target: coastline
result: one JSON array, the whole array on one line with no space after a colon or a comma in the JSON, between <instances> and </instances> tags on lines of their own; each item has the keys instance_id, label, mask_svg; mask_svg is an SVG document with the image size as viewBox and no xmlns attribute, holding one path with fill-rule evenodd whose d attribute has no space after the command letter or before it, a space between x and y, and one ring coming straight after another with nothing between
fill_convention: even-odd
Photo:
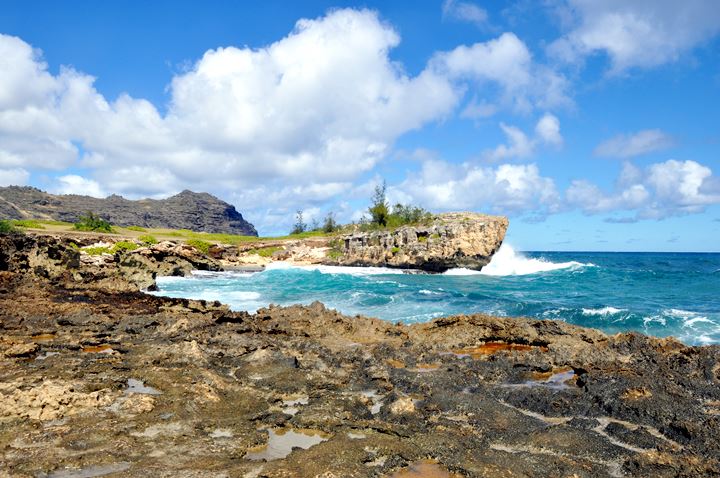
<instances>
[{"instance_id":1,"label":"coastline","mask_svg":"<svg viewBox=\"0 0 720 478\"><path fill-rule=\"evenodd\" d=\"M183 270L188 264L211 268L217 259L169 248L164 256L134 254L148 260L82 263L64 239L36 236L3 243L4 272L0 273L1 355L0 476L64 476L57 470L104 470L122 476L361 476L397 476L414 463L459 476L497 474L533 476L601 476L696 475L720 473L720 446L713 434L720 422L720 346L688 347L673 339L658 339L634 333L611 335L558 322L481 315L447 317L416 325L401 325L364 317L346 317L321 305L263 308L255 314L233 312L220 303L155 297L139 292L139 285L159 270ZM307 450L296 449L280 460L258 461L269 438L279 436L295 437L300 447L313 443Z\"/></svg>"}]
</instances>

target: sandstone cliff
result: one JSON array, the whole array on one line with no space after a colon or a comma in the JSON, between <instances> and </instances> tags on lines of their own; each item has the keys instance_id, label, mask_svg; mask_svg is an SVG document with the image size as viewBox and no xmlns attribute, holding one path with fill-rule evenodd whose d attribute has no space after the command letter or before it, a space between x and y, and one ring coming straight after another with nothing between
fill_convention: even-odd
<instances>
[{"instance_id":1,"label":"sandstone cliff","mask_svg":"<svg viewBox=\"0 0 720 478\"><path fill-rule=\"evenodd\" d=\"M430 226L405 226L392 231L361 232L343 236L340 248L341 255L328 261L336 264L360 266L385 266L403 268L412 268L436 272L441 272L451 268L463 267L478 270L489 263L492 256L499 248L504 238L509 223L506 217L466 212L438 214Z\"/></svg>"},{"instance_id":2,"label":"sandstone cliff","mask_svg":"<svg viewBox=\"0 0 720 478\"><path fill-rule=\"evenodd\" d=\"M53 195L31 187L22 187L13 186L0 188L0 218L19 219L33 218L75 222L82 215L92 211L117 226L137 226L153 228L188 229L195 231L236 234L257 236L257 232L252 224L245 220L235 207L207 193L195 193L187 190L163 200L145 199L134 201L115 195L102 199L78 195Z\"/></svg>"}]
</instances>

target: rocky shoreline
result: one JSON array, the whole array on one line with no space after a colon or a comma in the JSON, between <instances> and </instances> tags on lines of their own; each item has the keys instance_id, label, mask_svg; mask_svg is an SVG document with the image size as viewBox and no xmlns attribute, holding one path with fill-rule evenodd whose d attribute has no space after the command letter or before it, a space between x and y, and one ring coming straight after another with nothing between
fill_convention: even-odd
<instances>
[{"instance_id":1,"label":"rocky shoreline","mask_svg":"<svg viewBox=\"0 0 720 478\"><path fill-rule=\"evenodd\" d=\"M0 477L157 476L177 477L646 476L711 476L720 474L720 346L688 347L672 339L658 339L636 334L609 335L559 322L471 315L443 318L409 327L365 317L346 317L321 305L264 308L253 314L231 311L220 303L154 297L138 291L151 284L156 274L182 274L193 268L210 269L231 262L229 252L211 249L207 257L180 245L149 248L103 260L88 260L64 237L1 236L0 241Z\"/></svg>"}]
</instances>

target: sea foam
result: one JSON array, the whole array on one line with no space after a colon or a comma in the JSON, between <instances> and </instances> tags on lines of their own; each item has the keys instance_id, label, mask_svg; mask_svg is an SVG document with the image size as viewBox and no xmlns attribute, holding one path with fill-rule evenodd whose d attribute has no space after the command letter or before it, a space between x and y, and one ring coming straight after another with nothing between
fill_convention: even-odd
<instances>
[{"instance_id":1,"label":"sea foam","mask_svg":"<svg viewBox=\"0 0 720 478\"><path fill-rule=\"evenodd\" d=\"M493 256L489 264L480 271L481 275L496 276L525 275L570 268L578 268L588 266L592 266L592 264L585 264L575 261L555 263L543 259L529 258L520 253L516 252L513 247L507 244L503 244L500 248Z\"/></svg>"}]
</instances>

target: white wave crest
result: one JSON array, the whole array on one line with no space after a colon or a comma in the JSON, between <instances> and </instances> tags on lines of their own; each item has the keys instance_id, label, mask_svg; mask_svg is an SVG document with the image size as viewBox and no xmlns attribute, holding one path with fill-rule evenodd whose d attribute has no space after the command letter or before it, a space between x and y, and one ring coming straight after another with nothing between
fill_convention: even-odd
<instances>
[{"instance_id":1,"label":"white wave crest","mask_svg":"<svg viewBox=\"0 0 720 478\"><path fill-rule=\"evenodd\" d=\"M301 270L318 271L324 274L344 274L356 276L381 275L404 274L405 270L380 267L362 267L340 266L312 265L296 265L280 262L273 262L266 267L266 270L300 269Z\"/></svg>"},{"instance_id":2,"label":"white wave crest","mask_svg":"<svg viewBox=\"0 0 720 478\"><path fill-rule=\"evenodd\" d=\"M443 273L444 275L455 276L476 275L480 275L481 273L480 271L468 269L466 268L453 268L455 269L450 269L448 270Z\"/></svg>"},{"instance_id":3,"label":"white wave crest","mask_svg":"<svg viewBox=\"0 0 720 478\"><path fill-rule=\"evenodd\" d=\"M489 264L483 268L479 273L483 275L494 276L524 275L570 268L577 268L589 266L594 266L591 264L585 264L575 261L556 263L551 262L543 259L529 258L517 252L509 245L503 244L500 248L493 256Z\"/></svg>"},{"instance_id":4,"label":"white wave crest","mask_svg":"<svg viewBox=\"0 0 720 478\"><path fill-rule=\"evenodd\" d=\"M621 309L609 306L601 308L595 309L583 308L582 311L584 315L593 315L597 316L601 315L604 316L611 315L627 311L627 309Z\"/></svg>"}]
</instances>

